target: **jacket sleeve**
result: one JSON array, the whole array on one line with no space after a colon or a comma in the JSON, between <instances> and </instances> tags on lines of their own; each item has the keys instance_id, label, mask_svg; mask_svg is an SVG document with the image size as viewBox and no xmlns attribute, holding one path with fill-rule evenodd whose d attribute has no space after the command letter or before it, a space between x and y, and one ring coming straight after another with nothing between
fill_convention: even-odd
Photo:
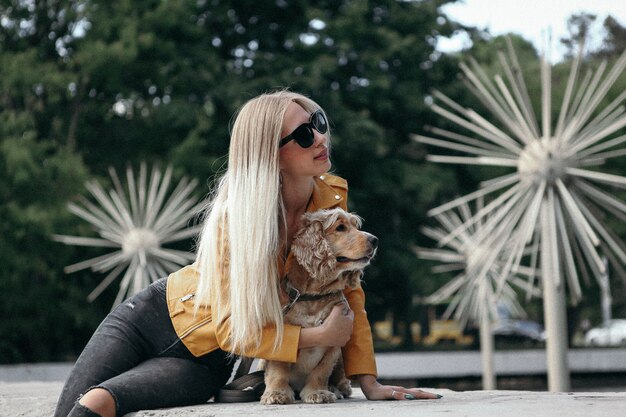
<instances>
[{"instance_id":1,"label":"jacket sleeve","mask_svg":"<svg viewBox=\"0 0 626 417\"><path fill-rule=\"evenodd\" d=\"M377 370L374 352L371 328L365 308L365 294L360 284L355 288L347 288L344 293L349 304L354 313L354 320L352 336L342 351L346 376L350 377L361 374L367 374L377 376ZM341 209L348 211L347 200L347 186L345 194L340 204Z\"/></svg>"},{"instance_id":2,"label":"jacket sleeve","mask_svg":"<svg viewBox=\"0 0 626 417\"><path fill-rule=\"evenodd\" d=\"M351 338L343 349L344 366L347 377L350 377L361 374L367 374L377 376L377 371L375 359L371 329L365 309L365 294L360 284L355 288L345 289L344 293L349 304L354 313L354 317L353 332Z\"/></svg>"}]
</instances>

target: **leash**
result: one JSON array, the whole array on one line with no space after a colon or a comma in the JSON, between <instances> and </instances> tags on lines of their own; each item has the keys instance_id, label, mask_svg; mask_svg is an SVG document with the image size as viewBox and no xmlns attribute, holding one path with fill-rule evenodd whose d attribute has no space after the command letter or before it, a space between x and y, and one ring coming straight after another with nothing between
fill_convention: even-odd
<instances>
[{"instance_id":1,"label":"leash","mask_svg":"<svg viewBox=\"0 0 626 417\"><path fill-rule=\"evenodd\" d=\"M216 402L229 403L259 401L265 390L264 375L264 371L255 371L255 372L247 374L235 379L230 383L222 387L215 398ZM242 358L242 361L249 359L252 363L252 358Z\"/></svg>"}]
</instances>

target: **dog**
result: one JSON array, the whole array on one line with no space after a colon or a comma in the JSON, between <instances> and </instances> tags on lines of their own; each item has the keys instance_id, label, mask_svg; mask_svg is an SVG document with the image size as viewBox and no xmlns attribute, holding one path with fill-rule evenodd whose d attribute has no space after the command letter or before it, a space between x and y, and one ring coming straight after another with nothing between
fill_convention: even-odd
<instances>
[{"instance_id":1,"label":"dog","mask_svg":"<svg viewBox=\"0 0 626 417\"><path fill-rule=\"evenodd\" d=\"M294 236L291 248L293 255L291 265L286 265L289 272L281 284L291 300L283 310L285 322L307 328L320 325L328 316L334 306L343 303L349 307L342 291L348 287L356 287L359 283L364 269L376 254L378 239L369 233L359 230L362 220L356 215L338 208L307 213L303 215L302 226ZM295 390L304 403L329 403L351 395L350 381L345 376L340 347L315 347L300 350L296 364L276 361L265 361L259 366L265 369L265 391L261 398L261 404L289 404L295 401Z\"/></svg>"}]
</instances>

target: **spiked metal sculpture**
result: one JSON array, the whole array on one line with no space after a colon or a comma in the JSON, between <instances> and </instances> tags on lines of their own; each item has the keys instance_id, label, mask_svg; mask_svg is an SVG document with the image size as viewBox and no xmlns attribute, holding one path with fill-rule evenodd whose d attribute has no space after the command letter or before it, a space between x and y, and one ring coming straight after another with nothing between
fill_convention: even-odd
<instances>
[{"instance_id":1,"label":"spiked metal sculpture","mask_svg":"<svg viewBox=\"0 0 626 417\"><path fill-rule=\"evenodd\" d=\"M436 128L431 131L442 138L415 136L415 140L422 143L472 154L472 157L432 155L427 158L435 162L511 167L515 172L483 183L479 190L432 210L429 214L434 215L479 197L496 192L500 194L468 220L449 234L446 239L450 240L490 213L476 239L481 242L490 240L494 246L481 259L486 269L500 256L506 244L513 244L503 269L501 280L518 268L526 245L532 242L537 252L532 259L540 259L544 304L544 318L547 335L548 384L551 391L569 390L565 309L565 288L566 284L573 302L579 301L582 293L578 273L587 274L587 267L597 279L606 271L597 248L601 247L617 272L625 276L622 266L626 261L623 242L602 223L603 212L608 212L626 220L626 204L607 192L604 186L626 188L626 177L590 170L590 166L600 166L608 159L626 154L626 148L617 148L626 141L626 135L610 137L626 125L626 113L622 104L626 96L624 91L602 110L596 113L601 102L626 66L626 51L606 74L607 63L603 62L594 72L590 71L580 80L580 55L573 60L556 126L552 129L551 111L552 107L551 66L547 59L541 58L541 129L537 122L515 52L508 40L508 59L503 52L499 56L505 76L496 75L492 81L475 60L461 66L468 87L490 111L498 122L497 126L471 109L464 108L441 93L435 92L434 97L446 107L434 103L431 108L440 115L473 133L475 137Z\"/></svg>"},{"instance_id":2,"label":"spiked metal sculpture","mask_svg":"<svg viewBox=\"0 0 626 417\"><path fill-rule=\"evenodd\" d=\"M162 245L191 237L199 231L200 226L187 227L202 206L192 194L197 180L182 179L166 200L167 192L171 182L172 168L168 167L164 175L157 167L153 167L148 185L146 164L142 162L137 183L132 168L126 168L127 186L125 191L115 170L108 169L115 188L107 193L97 181L90 181L85 185L97 203L81 197L82 206L71 202L68 207L71 212L88 222L98 231L99 238L57 235L53 239L71 245L117 248L114 252L67 266L65 272L70 273L89 268L98 272L110 272L88 296L88 301L94 301L126 268L114 305L119 304L125 297L138 292L157 279L165 276L194 259L193 253L162 247Z\"/></svg>"},{"instance_id":3,"label":"spiked metal sculpture","mask_svg":"<svg viewBox=\"0 0 626 417\"><path fill-rule=\"evenodd\" d=\"M482 221L475 222L451 239L446 238L473 217L467 202L456 208L434 215L441 227L425 227L421 229L425 235L439 242L444 242L443 247L434 249L416 248L417 257L438 261L443 263L432 268L435 273L459 271L454 278L425 300L431 304L450 303L444 314L444 320L452 315L464 324L469 321L479 325L480 342L483 370L483 389L490 390L496 389L496 381L493 363L494 344L491 324L499 319L498 308L504 308L513 317L525 317L526 313L517 300L517 294L512 286L526 287L526 281L516 276L502 277L504 262L507 253L505 249L499 258L485 268L482 262L486 254L490 249L490 242L478 241L474 238L481 235ZM536 272L520 265L517 274L530 276ZM539 291L531 288L531 295L538 295ZM478 199L477 206L482 208L482 199Z\"/></svg>"}]
</instances>

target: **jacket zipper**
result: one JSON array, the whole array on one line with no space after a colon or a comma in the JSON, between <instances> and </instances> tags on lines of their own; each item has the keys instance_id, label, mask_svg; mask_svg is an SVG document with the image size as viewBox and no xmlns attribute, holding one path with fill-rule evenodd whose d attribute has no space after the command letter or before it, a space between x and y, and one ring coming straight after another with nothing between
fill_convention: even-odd
<instances>
[{"instance_id":1,"label":"jacket zipper","mask_svg":"<svg viewBox=\"0 0 626 417\"><path fill-rule=\"evenodd\" d=\"M208 318L198 323L194 326L190 328L185 332L181 335L179 337L181 340L185 338L191 333L200 327L211 321L211 318Z\"/></svg>"},{"instance_id":2,"label":"jacket zipper","mask_svg":"<svg viewBox=\"0 0 626 417\"><path fill-rule=\"evenodd\" d=\"M180 301L183 302L184 302L194 297L195 295L195 293L190 293L180 298Z\"/></svg>"},{"instance_id":3,"label":"jacket zipper","mask_svg":"<svg viewBox=\"0 0 626 417\"><path fill-rule=\"evenodd\" d=\"M181 340L188 336L191 333L211 320L211 318L208 318L198 323L194 326L188 329L181 335L179 337ZM191 299L195 296L195 293L189 293L180 298L180 302L185 302Z\"/></svg>"}]
</instances>

